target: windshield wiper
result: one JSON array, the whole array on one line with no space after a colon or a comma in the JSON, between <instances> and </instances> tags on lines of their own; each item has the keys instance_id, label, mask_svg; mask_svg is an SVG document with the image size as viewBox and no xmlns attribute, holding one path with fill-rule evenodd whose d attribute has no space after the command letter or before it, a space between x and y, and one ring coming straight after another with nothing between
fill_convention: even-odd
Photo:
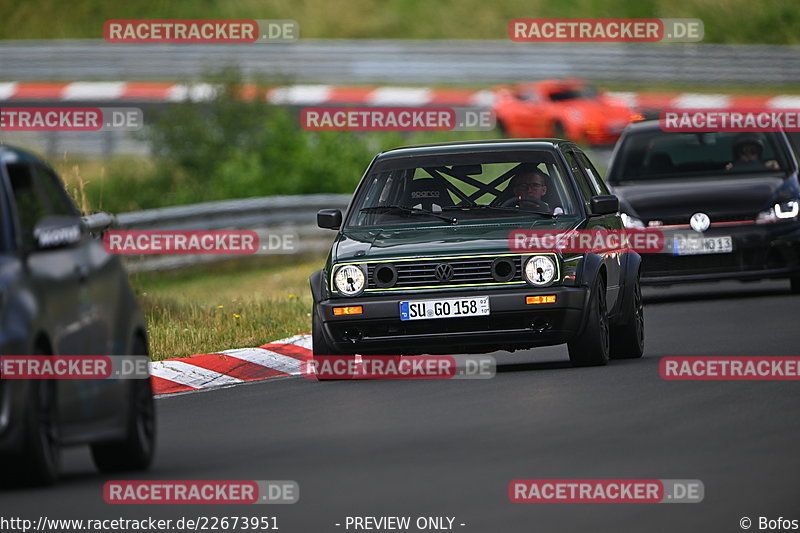
<instances>
[{"instance_id":1,"label":"windshield wiper","mask_svg":"<svg viewBox=\"0 0 800 533\"><path fill-rule=\"evenodd\" d=\"M477 205L472 206L465 206L460 209L489 209L505 211L522 212L550 217L551 218L555 218L558 216L551 213L527 209L507 206L478 205Z\"/></svg>"},{"instance_id":2,"label":"windshield wiper","mask_svg":"<svg viewBox=\"0 0 800 533\"><path fill-rule=\"evenodd\" d=\"M454 217L450 217L427 210L418 208L413 208L400 205L380 205L376 206L362 208L359 212L366 212L382 210L397 210L409 213L432 216L439 219L452 224L457 224L458 220Z\"/></svg>"}]
</instances>

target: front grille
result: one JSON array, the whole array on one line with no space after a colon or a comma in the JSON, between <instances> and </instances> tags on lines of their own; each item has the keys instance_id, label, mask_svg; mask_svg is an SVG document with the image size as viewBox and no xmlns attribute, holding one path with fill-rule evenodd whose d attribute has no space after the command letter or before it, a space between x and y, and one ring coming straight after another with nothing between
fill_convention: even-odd
<instances>
[{"instance_id":1,"label":"front grille","mask_svg":"<svg viewBox=\"0 0 800 533\"><path fill-rule=\"evenodd\" d=\"M523 282L522 273L522 256L505 256L514 266L514 272L510 279L503 281L499 281L493 276L492 265L497 257L464 258L444 259L436 258L408 261L400 261L389 263L371 263L367 264L368 282L368 290L385 290L386 287L380 287L376 282L375 270L383 265L392 265L396 270L397 276L396 281L391 288L448 287L476 284L487 284ZM439 279L436 275L436 267L441 264L449 265L452 269L452 277L448 279Z\"/></svg>"},{"instance_id":2,"label":"front grille","mask_svg":"<svg viewBox=\"0 0 800 533\"><path fill-rule=\"evenodd\" d=\"M739 213L735 214L709 214L711 224L712 228L717 223L723 223L743 221L754 221L756 217L756 213ZM662 225L684 225L688 227L690 226L690 216L668 216L664 217L652 217L661 221Z\"/></svg>"}]
</instances>

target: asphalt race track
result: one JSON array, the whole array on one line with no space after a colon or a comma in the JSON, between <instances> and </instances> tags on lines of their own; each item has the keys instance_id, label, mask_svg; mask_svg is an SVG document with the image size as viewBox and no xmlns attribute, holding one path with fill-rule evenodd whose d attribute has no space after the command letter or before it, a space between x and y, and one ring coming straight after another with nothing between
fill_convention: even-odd
<instances>
[{"instance_id":1,"label":"asphalt race track","mask_svg":"<svg viewBox=\"0 0 800 533\"><path fill-rule=\"evenodd\" d=\"M798 355L800 296L790 295L786 280L745 284L731 283L645 289L647 354L643 360L615 361L605 368L571 369L564 346L514 354L498 353L498 376L491 380L334 382L321 383L296 377L160 399L160 447L155 468L145 476L125 476L121 479L246 479L297 480L301 499L296 505L204 506L107 505L102 498L102 483L109 478L96 475L85 450L65 453L64 479L54 488L0 492L0 506L5 516L64 518L129 518L199 516L276 516L282 533L344 531L345 516L455 516L455 531L494 532L648 531L735 532L743 515L757 521L757 516L800 518L800 424L800 382L682 382L661 380L657 364L660 356ZM705 484L705 501L694 504L512 504L507 497L508 482L518 478L620 478L701 479Z\"/></svg>"}]
</instances>

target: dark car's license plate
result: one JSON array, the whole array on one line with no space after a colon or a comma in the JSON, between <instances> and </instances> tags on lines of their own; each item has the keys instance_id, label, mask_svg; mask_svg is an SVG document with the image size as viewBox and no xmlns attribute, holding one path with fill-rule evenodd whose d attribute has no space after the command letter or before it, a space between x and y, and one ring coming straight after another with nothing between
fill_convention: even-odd
<instances>
[{"instance_id":1,"label":"dark car's license plate","mask_svg":"<svg viewBox=\"0 0 800 533\"><path fill-rule=\"evenodd\" d=\"M673 242L673 255L692 255L709 254L732 253L733 249L731 236L720 236L718 237L704 237L682 238L676 238Z\"/></svg>"}]
</instances>

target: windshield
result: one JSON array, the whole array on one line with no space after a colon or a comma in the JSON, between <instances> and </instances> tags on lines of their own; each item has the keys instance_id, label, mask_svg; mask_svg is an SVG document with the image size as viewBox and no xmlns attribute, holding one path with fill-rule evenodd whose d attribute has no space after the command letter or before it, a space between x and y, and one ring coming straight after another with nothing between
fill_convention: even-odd
<instances>
[{"instance_id":1,"label":"windshield","mask_svg":"<svg viewBox=\"0 0 800 533\"><path fill-rule=\"evenodd\" d=\"M717 176L721 177L739 174L770 173L786 169L787 165L783 151L779 149L780 138L774 133L729 133L725 132L701 133L670 133L658 131L631 134L626 137L611 168L608 181L612 183L631 180L672 179L690 176Z\"/></svg>"},{"instance_id":2,"label":"windshield","mask_svg":"<svg viewBox=\"0 0 800 533\"><path fill-rule=\"evenodd\" d=\"M526 151L521 153L505 152L435 155L415 158L391 159L378 162L362 182L346 223L347 227L391 226L417 224L453 224L469 222L547 218L575 213L571 190L566 184L553 152L539 151Z\"/></svg>"},{"instance_id":3,"label":"windshield","mask_svg":"<svg viewBox=\"0 0 800 533\"><path fill-rule=\"evenodd\" d=\"M588 85L584 86L563 88L558 90L552 91L549 95L550 101L562 101L576 99L592 99L598 97L599 91L593 86Z\"/></svg>"}]
</instances>

